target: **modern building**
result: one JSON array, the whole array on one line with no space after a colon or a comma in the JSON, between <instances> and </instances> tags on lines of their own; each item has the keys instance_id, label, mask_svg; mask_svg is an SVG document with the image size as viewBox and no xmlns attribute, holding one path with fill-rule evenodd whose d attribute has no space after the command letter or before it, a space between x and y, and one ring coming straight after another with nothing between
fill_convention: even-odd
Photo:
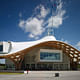
<instances>
[{"instance_id":1,"label":"modern building","mask_svg":"<svg viewBox=\"0 0 80 80\"><path fill-rule=\"evenodd\" d=\"M45 37L39 40L26 42L0 42L0 59L5 59L5 61L6 69L10 69L13 70L11 69L20 70L28 70L26 69L31 70L70 70L77 69L77 65L80 64L80 51L79 51L70 45L61 41L55 40L57 39L53 36L45 36Z\"/></svg>"}]
</instances>

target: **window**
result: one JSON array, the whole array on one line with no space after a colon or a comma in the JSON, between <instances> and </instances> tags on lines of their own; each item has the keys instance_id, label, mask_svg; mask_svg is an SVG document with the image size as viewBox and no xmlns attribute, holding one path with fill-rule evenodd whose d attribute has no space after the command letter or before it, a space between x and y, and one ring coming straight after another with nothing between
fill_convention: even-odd
<instances>
[{"instance_id":1,"label":"window","mask_svg":"<svg viewBox=\"0 0 80 80\"><path fill-rule=\"evenodd\" d=\"M0 64L5 64L5 59L0 59Z\"/></svg>"},{"instance_id":2,"label":"window","mask_svg":"<svg viewBox=\"0 0 80 80\"><path fill-rule=\"evenodd\" d=\"M0 45L0 51L3 51L3 45Z\"/></svg>"},{"instance_id":3,"label":"window","mask_svg":"<svg viewBox=\"0 0 80 80\"><path fill-rule=\"evenodd\" d=\"M61 53L53 52L40 52L40 61L51 61L52 62L57 61L61 61L62 60L61 57Z\"/></svg>"}]
</instances>

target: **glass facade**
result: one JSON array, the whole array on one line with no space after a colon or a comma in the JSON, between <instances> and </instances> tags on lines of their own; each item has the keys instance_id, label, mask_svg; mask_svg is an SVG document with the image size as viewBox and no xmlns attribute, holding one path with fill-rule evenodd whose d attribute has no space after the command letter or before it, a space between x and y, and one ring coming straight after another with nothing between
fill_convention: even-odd
<instances>
[{"instance_id":1,"label":"glass facade","mask_svg":"<svg viewBox=\"0 0 80 80\"><path fill-rule=\"evenodd\" d=\"M0 45L0 51L3 51L3 45Z\"/></svg>"},{"instance_id":2,"label":"glass facade","mask_svg":"<svg viewBox=\"0 0 80 80\"><path fill-rule=\"evenodd\" d=\"M5 59L0 59L0 64L5 64Z\"/></svg>"},{"instance_id":3,"label":"glass facade","mask_svg":"<svg viewBox=\"0 0 80 80\"><path fill-rule=\"evenodd\" d=\"M61 56L60 53L56 53L48 52L40 52L40 61L52 61L52 62L56 61L60 61L61 60Z\"/></svg>"}]
</instances>

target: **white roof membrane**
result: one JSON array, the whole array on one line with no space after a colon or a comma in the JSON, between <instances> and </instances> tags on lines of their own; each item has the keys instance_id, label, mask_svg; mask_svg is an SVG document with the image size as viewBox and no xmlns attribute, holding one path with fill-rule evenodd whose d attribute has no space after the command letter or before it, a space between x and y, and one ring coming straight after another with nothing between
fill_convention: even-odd
<instances>
[{"instance_id":1,"label":"white roof membrane","mask_svg":"<svg viewBox=\"0 0 80 80\"><path fill-rule=\"evenodd\" d=\"M26 42L11 42L11 47L12 45L11 50L8 54L4 54L6 55L10 54L15 53L24 49L34 46L43 42L50 41L56 41L56 38L53 36L47 36L39 40Z\"/></svg>"}]
</instances>

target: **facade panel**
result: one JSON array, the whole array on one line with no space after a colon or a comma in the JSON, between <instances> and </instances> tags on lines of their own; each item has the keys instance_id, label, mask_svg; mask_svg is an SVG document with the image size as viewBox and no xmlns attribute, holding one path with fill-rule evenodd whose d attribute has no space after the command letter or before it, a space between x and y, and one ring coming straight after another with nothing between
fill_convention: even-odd
<instances>
[{"instance_id":1,"label":"facade panel","mask_svg":"<svg viewBox=\"0 0 80 80\"><path fill-rule=\"evenodd\" d=\"M40 47L32 49L31 51L26 54L23 62L24 63L24 67L22 69L37 70L70 70L70 60L68 56L60 50L55 50L54 48L45 46L44 47ZM41 57L41 53L43 55L44 53L44 56L45 60L40 61L42 60L40 59ZM58 57L56 59L56 55L57 53ZM49 58L45 58L47 55ZM53 58L54 55L55 58ZM52 54L52 59L51 57Z\"/></svg>"},{"instance_id":2,"label":"facade panel","mask_svg":"<svg viewBox=\"0 0 80 80\"><path fill-rule=\"evenodd\" d=\"M44 49L42 50L41 48L40 53L40 61L49 62L62 62L62 52L59 50L54 50Z\"/></svg>"}]
</instances>

